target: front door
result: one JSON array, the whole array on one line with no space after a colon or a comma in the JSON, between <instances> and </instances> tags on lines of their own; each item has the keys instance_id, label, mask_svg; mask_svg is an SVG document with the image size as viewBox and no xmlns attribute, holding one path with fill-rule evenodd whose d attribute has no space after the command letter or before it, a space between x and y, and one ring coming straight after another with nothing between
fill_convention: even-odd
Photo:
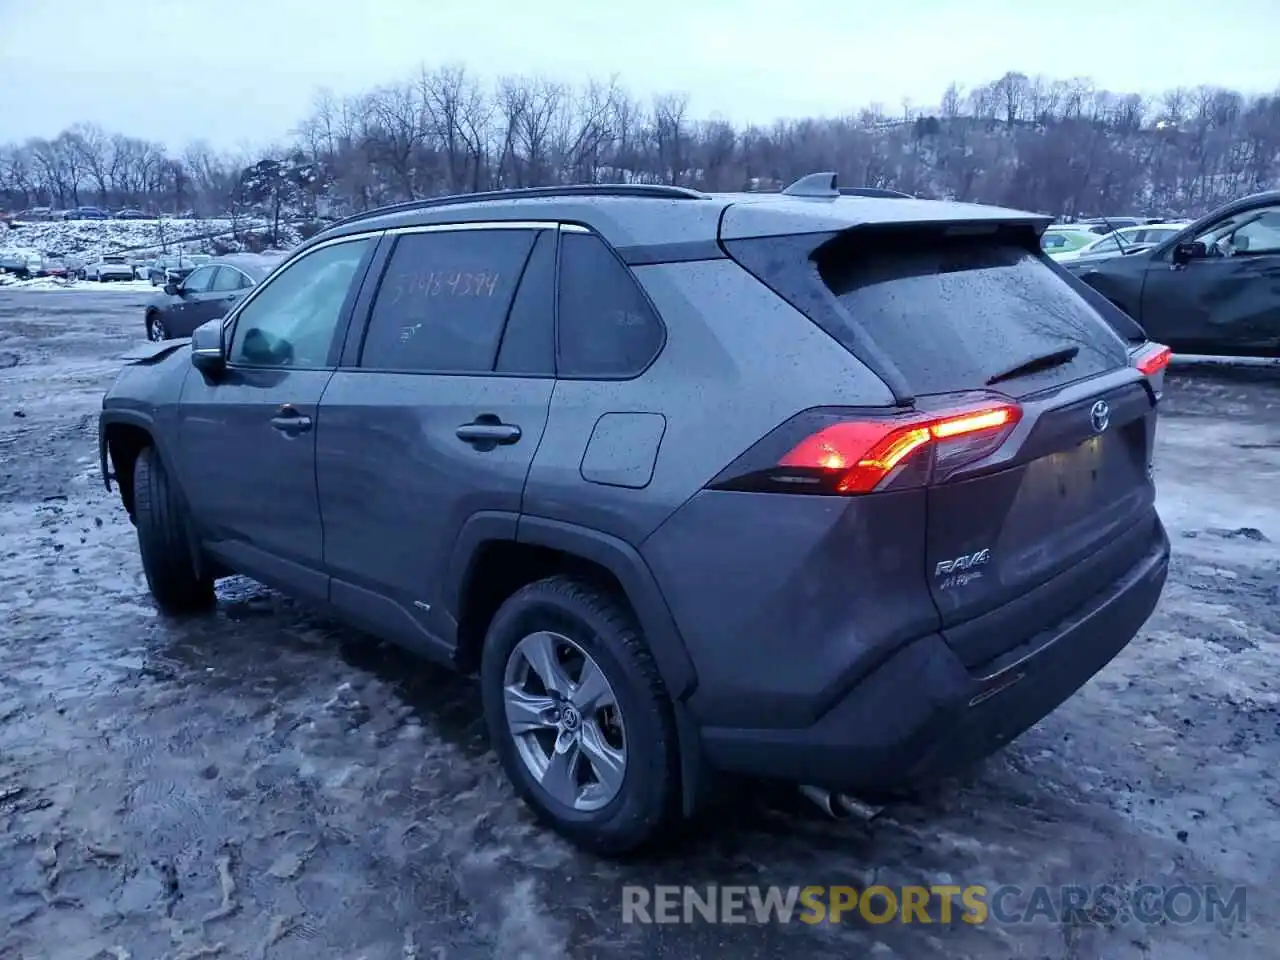
<instances>
[{"instance_id":1,"label":"front door","mask_svg":"<svg viewBox=\"0 0 1280 960\"><path fill-rule=\"evenodd\" d=\"M480 513L508 519L513 538L526 478L545 427L554 384L553 311L556 229L494 226L490 229L434 230L398 236L371 308L362 348L346 357L321 400L317 447L318 484L332 603L357 622L432 656L448 657L453 648L452 613L444 582L454 546L468 520Z\"/></svg>"},{"instance_id":2,"label":"front door","mask_svg":"<svg viewBox=\"0 0 1280 960\"><path fill-rule=\"evenodd\" d=\"M1280 350L1280 205L1272 204L1234 214L1210 226L1195 238L1205 244L1207 256L1181 264L1173 264L1170 250L1160 259L1152 259L1143 292L1142 316L1150 334L1185 351L1215 353Z\"/></svg>"},{"instance_id":3,"label":"front door","mask_svg":"<svg viewBox=\"0 0 1280 960\"><path fill-rule=\"evenodd\" d=\"M323 546L315 472L315 443L320 401L336 364L336 351L353 298L376 239L367 237L314 248L276 274L229 320L228 368L216 379L193 373L187 379L180 404L179 453L183 485L197 526L210 551L232 567L299 595L327 600L327 578L322 571Z\"/></svg>"},{"instance_id":4,"label":"front door","mask_svg":"<svg viewBox=\"0 0 1280 960\"><path fill-rule=\"evenodd\" d=\"M201 316L208 311L206 304L211 295L210 290L217 267L206 265L193 270L184 280L178 283L180 293L179 299L166 310L165 323L168 338L178 338L190 336L193 330L203 322Z\"/></svg>"}]
</instances>

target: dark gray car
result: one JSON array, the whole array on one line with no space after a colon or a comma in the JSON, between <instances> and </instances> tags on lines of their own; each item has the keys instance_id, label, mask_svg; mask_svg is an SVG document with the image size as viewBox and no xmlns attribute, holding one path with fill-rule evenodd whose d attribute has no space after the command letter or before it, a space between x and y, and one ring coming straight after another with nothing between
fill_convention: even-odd
<instances>
[{"instance_id":1,"label":"dark gray car","mask_svg":"<svg viewBox=\"0 0 1280 960\"><path fill-rule=\"evenodd\" d=\"M305 244L222 320L199 327L190 341L140 347L104 399L100 430L102 470L136 525L144 570L158 606L169 613L210 608L216 578L239 571L479 679L489 738L516 790L540 817L575 842L610 854L639 848L740 776L791 781L833 810L963 767L1020 735L1110 661L1142 627L1163 589L1170 547L1154 505L1151 458L1166 351L1146 341L1134 322L1054 265L1038 247L1046 217L971 204L840 195L830 174L803 179L782 194L706 194L674 187L602 185L495 193L408 203L345 220Z\"/></svg>"},{"instance_id":2,"label":"dark gray car","mask_svg":"<svg viewBox=\"0 0 1280 960\"><path fill-rule=\"evenodd\" d=\"M1280 357L1280 190L1240 198L1219 208L1155 246L1104 259L1064 261L1062 265L1141 324L1152 335L1182 352Z\"/></svg>"},{"instance_id":3,"label":"dark gray car","mask_svg":"<svg viewBox=\"0 0 1280 960\"><path fill-rule=\"evenodd\" d=\"M258 254L234 254L218 258L194 269L184 279L167 281L162 293L151 300L145 308L144 321L147 338L153 341L190 337L193 331L203 323L223 316L275 267L282 262L283 257Z\"/></svg>"}]
</instances>

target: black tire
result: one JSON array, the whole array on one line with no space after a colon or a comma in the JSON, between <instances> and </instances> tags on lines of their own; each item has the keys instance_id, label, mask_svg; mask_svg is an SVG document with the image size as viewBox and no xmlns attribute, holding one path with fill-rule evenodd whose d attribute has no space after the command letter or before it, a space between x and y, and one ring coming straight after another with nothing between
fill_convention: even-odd
<instances>
[{"instance_id":1,"label":"black tire","mask_svg":"<svg viewBox=\"0 0 1280 960\"><path fill-rule=\"evenodd\" d=\"M146 447L139 454L134 464L133 480L135 520L143 569L151 592L158 606L166 613L186 613L209 608L214 602L213 580L197 570L185 507L169 479L162 461L153 447Z\"/></svg>"},{"instance_id":2,"label":"black tire","mask_svg":"<svg viewBox=\"0 0 1280 960\"><path fill-rule=\"evenodd\" d=\"M149 311L146 316L145 321L146 333L148 341L159 342L164 340L167 335L163 322L157 311Z\"/></svg>"},{"instance_id":3,"label":"black tire","mask_svg":"<svg viewBox=\"0 0 1280 960\"><path fill-rule=\"evenodd\" d=\"M543 823L582 848L604 855L619 856L653 845L678 824L681 816L677 735L672 706L654 661L626 604L609 592L568 576L557 576L526 585L506 600L493 618L485 639L480 673L485 716L492 746L519 796ZM505 717L504 676L508 660L519 641L534 632L555 631L571 639L594 659L612 687L625 724L627 760L621 788L605 806L590 812L580 811L554 798L539 784L519 754Z\"/></svg>"}]
</instances>

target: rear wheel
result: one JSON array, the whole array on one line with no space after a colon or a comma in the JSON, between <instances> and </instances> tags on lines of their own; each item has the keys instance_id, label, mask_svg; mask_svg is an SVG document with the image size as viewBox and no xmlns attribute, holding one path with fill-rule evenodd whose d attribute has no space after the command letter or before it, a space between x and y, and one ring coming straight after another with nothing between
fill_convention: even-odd
<instances>
[{"instance_id":1,"label":"rear wheel","mask_svg":"<svg viewBox=\"0 0 1280 960\"><path fill-rule=\"evenodd\" d=\"M184 613L208 608L214 601L213 579L198 570L186 509L172 484L162 461L153 447L146 447L139 454L134 464L133 479L135 521L143 569L151 592L159 607L167 613Z\"/></svg>"},{"instance_id":2,"label":"rear wheel","mask_svg":"<svg viewBox=\"0 0 1280 960\"><path fill-rule=\"evenodd\" d=\"M484 709L491 742L516 791L542 821L579 846L601 853L616 855L631 852L658 840L679 817L677 742L672 708L655 664L626 605L607 591L569 577L554 577L525 586L508 598L494 617L485 640L481 669Z\"/></svg>"}]
</instances>

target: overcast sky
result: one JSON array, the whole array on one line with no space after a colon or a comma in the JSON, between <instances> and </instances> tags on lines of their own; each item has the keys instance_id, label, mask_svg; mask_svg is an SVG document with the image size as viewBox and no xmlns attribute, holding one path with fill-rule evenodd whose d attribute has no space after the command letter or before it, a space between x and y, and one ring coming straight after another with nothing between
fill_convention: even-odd
<instances>
[{"instance_id":1,"label":"overcast sky","mask_svg":"<svg viewBox=\"0 0 1280 960\"><path fill-rule=\"evenodd\" d=\"M982 83L1010 69L1055 77L1088 76L1107 89L1144 92L1206 83L1265 93L1280 87L1280 0L896 0L643 0L621 3L580 0L0 0L0 141L52 135L78 120L180 146L201 137L220 147L253 146L280 139L306 114L317 87L350 94L415 74L422 64L462 63L486 81L504 73L528 73L575 81L617 73L635 95L685 90L697 115L767 122L782 116L842 114L877 100L896 113L906 96L919 106L936 104L948 82Z\"/></svg>"}]
</instances>

